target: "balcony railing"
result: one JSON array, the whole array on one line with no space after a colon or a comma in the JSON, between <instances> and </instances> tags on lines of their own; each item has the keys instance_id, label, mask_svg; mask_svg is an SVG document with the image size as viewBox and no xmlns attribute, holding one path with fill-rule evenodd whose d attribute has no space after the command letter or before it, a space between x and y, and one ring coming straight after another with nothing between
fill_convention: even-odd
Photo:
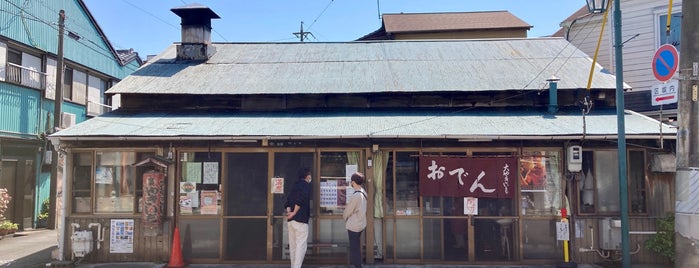
<instances>
[{"instance_id":1,"label":"balcony railing","mask_svg":"<svg viewBox=\"0 0 699 268\"><path fill-rule=\"evenodd\" d=\"M11 63L7 63L6 74L6 82L8 82L33 88L41 90L45 90L46 86L46 74L26 67Z\"/></svg>"},{"instance_id":2,"label":"balcony railing","mask_svg":"<svg viewBox=\"0 0 699 268\"><path fill-rule=\"evenodd\" d=\"M104 113L110 112L112 109L112 107L104 104L96 103L92 101L88 101L87 106L87 115L90 116L98 116Z\"/></svg>"}]
</instances>

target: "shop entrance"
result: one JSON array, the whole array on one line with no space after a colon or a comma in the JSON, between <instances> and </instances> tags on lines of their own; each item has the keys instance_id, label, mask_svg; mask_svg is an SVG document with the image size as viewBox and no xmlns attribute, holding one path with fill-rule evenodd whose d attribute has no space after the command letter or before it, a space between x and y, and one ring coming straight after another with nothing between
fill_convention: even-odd
<instances>
[{"instance_id":1,"label":"shop entrance","mask_svg":"<svg viewBox=\"0 0 699 268\"><path fill-rule=\"evenodd\" d=\"M425 208L423 219L423 240L427 244L423 245L424 259L438 261L455 261L500 262L516 260L515 247L517 224L516 217L512 214L511 209L514 204L512 199L483 198L474 199L461 197L429 197L424 200ZM469 202L477 207L477 215L464 214L464 208L469 206Z\"/></svg>"},{"instance_id":2,"label":"shop entrance","mask_svg":"<svg viewBox=\"0 0 699 268\"><path fill-rule=\"evenodd\" d=\"M225 159L226 180L224 192L226 202L223 223L223 260L237 261L244 260L283 260L288 259L286 224L284 216L284 203L287 195L291 190L296 181L299 170L306 168L313 168L313 153L284 152L270 153L227 153ZM308 240L312 241L312 233Z\"/></svg>"}]
</instances>

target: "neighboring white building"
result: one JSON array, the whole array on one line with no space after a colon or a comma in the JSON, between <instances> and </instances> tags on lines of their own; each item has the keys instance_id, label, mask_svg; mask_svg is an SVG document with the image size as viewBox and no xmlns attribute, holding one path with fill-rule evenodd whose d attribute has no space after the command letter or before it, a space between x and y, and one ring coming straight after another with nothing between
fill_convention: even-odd
<instances>
[{"instance_id":1,"label":"neighboring white building","mask_svg":"<svg viewBox=\"0 0 699 268\"><path fill-rule=\"evenodd\" d=\"M662 114L663 121L676 121L677 105L673 104L661 106L651 106L651 90L654 85L661 84L654 76L651 63L657 48L663 44L669 43L674 44L678 51L680 46L681 1L676 1L672 8L671 27L669 42L666 41L666 27L669 1L641 0L621 0L622 22L622 29L624 82L628 83L633 89L626 91L625 102L627 108L658 119ZM584 5L580 10L561 23L562 29L556 34L564 37L570 42L590 56L594 56L599 38L604 14L590 14ZM613 41L614 26L613 15L610 10L600 46L597 62L612 73L615 72L614 48ZM599 96L590 96L594 98Z\"/></svg>"}]
</instances>

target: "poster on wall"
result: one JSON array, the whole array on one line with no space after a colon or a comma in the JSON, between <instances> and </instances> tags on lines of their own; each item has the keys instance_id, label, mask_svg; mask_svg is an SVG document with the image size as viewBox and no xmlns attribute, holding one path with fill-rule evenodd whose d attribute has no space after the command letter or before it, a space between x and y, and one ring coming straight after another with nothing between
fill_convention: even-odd
<instances>
[{"instance_id":1,"label":"poster on wall","mask_svg":"<svg viewBox=\"0 0 699 268\"><path fill-rule=\"evenodd\" d=\"M203 183L206 184L218 184L218 162L204 162L203 165Z\"/></svg>"},{"instance_id":2,"label":"poster on wall","mask_svg":"<svg viewBox=\"0 0 699 268\"><path fill-rule=\"evenodd\" d=\"M217 214L217 207L218 209L217 202L217 198L218 192L216 191L209 191L203 190L205 191L201 191L201 200L200 205L201 205L200 209L202 215L205 214L213 214L213 215Z\"/></svg>"},{"instance_id":3,"label":"poster on wall","mask_svg":"<svg viewBox=\"0 0 699 268\"><path fill-rule=\"evenodd\" d=\"M110 229L110 253L133 253L134 235L134 219L112 219Z\"/></svg>"},{"instance_id":4,"label":"poster on wall","mask_svg":"<svg viewBox=\"0 0 699 268\"><path fill-rule=\"evenodd\" d=\"M544 190L546 177L546 159L542 156L537 155L535 156L528 156L520 158L519 162L520 164L520 169L519 174L521 189L526 190Z\"/></svg>"}]
</instances>

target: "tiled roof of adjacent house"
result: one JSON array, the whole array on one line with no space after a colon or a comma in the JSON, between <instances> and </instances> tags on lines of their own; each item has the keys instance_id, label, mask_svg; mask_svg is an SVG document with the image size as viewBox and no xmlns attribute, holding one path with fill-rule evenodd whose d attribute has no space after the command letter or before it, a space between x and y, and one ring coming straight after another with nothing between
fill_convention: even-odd
<instances>
[{"instance_id":1,"label":"tiled roof of adjacent house","mask_svg":"<svg viewBox=\"0 0 699 268\"><path fill-rule=\"evenodd\" d=\"M386 32L392 33L411 32L438 31L443 31L493 29L522 28L530 29L532 26L507 11L488 11L486 12L460 12L438 13L409 13L387 14L383 14L383 21Z\"/></svg>"}]
</instances>

